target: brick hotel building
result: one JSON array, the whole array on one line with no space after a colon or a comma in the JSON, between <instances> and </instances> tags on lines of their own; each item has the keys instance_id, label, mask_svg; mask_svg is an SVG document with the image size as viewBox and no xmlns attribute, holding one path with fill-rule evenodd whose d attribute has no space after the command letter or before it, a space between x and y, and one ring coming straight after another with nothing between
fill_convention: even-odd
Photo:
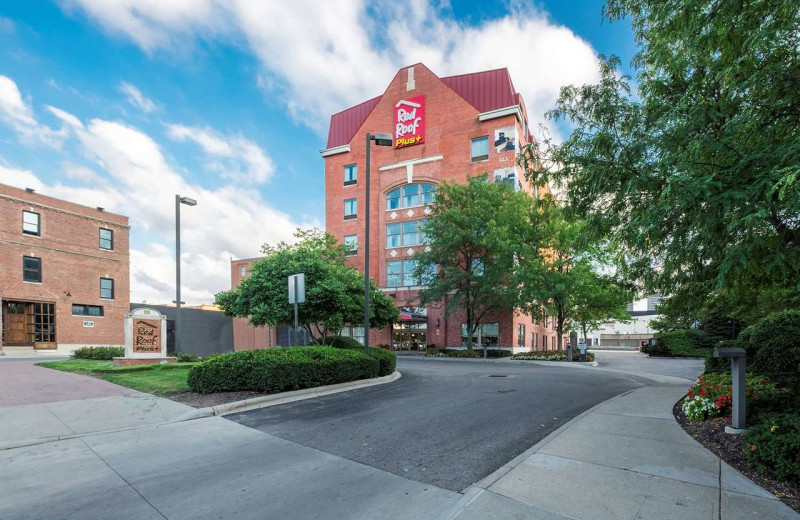
<instances>
[{"instance_id":1,"label":"brick hotel building","mask_svg":"<svg viewBox=\"0 0 800 520\"><path fill-rule=\"evenodd\" d=\"M535 193L537 189L528 183L516 161L519 150L532 140L524 101L515 89L507 68L440 78L421 63L399 70L383 94L332 116L326 149L320 152L325 161L326 229L349 247L348 265L364 270L364 247L370 247L370 273L382 290L396 301L403 319L401 324L370 332L370 345L391 344L400 349L414 345L435 344L440 347L461 347L467 340L463 316L445 316L443 301L422 308L416 300L420 288L411 275L415 253L428 246L419 230L429 212L428 206L435 198L437 186L445 180L464 182L466 178L489 174L490 182L510 183L515 189ZM556 335L552 318L540 323L516 310L510 308L506 311L484 319L482 334L488 344L523 350L550 350L556 347ZM369 133L392 133L393 147L371 145L371 206L369 215L365 215L365 135ZM363 327L347 327L344 334L363 339ZM370 244L364 244L364 218L370 218Z\"/></svg>"},{"instance_id":2,"label":"brick hotel building","mask_svg":"<svg viewBox=\"0 0 800 520\"><path fill-rule=\"evenodd\" d=\"M0 355L22 350L49 352L65 356L76 348L88 345L104 346L124 344L124 315L129 312L129 226L127 217L107 212L99 207L93 208L0 184L0 318L3 327L0 342Z\"/></svg>"}]
</instances>

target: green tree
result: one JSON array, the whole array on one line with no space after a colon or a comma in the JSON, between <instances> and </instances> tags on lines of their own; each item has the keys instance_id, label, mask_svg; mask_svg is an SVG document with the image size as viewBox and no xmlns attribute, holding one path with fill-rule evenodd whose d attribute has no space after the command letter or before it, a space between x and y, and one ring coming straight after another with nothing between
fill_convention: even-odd
<instances>
[{"instance_id":1,"label":"green tree","mask_svg":"<svg viewBox=\"0 0 800 520\"><path fill-rule=\"evenodd\" d=\"M551 178L565 186L570 205L583 215L596 235L610 234L625 246L627 278L644 282L648 290L670 295L678 314L687 315L712 301L723 301L740 315L752 312L756 295L769 298L765 309L797 304L800 281L800 89L800 11L795 0L689 0L666 2L658 0L608 0L604 15L611 20L630 19L639 49L633 63L637 73L638 95L632 95L628 78L618 71L619 61L613 57L601 60L601 78L599 84L564 87L550 118L571 122L575 129L560 146L546 140L538 150L532 145L524 154L538 181Z\"/></svg>"},{"instance_id":2,"label":"green tree","mask_svg":"<svg viewBox=\"0 0 800 520\"><path fill-rule=\"evenodd\" d=\"M611 319L629 320L626 307L633 295L620 285L609 275L600 274L600 270L610 268L604 263L609 249L599 246L603 244L587 240L584 222L573 217L549 194L539 198L529 197L529 209L523 226L515 230L514 237L516 241L514 248L517 253L514 281L519 290L518 301L521 308L540 319L547 314L555 319L558 350L563 349L563 335L582 328L585 338L589 329Z\"/></svg>"},{"instance_id":3,"label":"green tree","mask_svg":"<svg viewBox=\"0 0 800 520\"><path fill-rule=\"evenodd\" d=\"M345 249L334 236L316 229L310 230L296 230L297 242L290 244L283 242L276 245L265 244L261 250L266 256L252 264L250 275L235 289L215 294L215 301L226 315L249 318L250 323L255 326L274 326L294 322L293 306L288 303L288 276L299 273L305 273L305 302L298 306L298 323L315 339L326 336L330 333L338 334L344 324L358 324L363 322L364 276L357 270L344 265ZM398 320L398 311L393 301L378 289L371 279L370 308L370 325L375 328L384 327Z\"/></svg>"},{"instance_id":4,"label":"green tree","mask_svg":"<svg viewBox=\"0 0 800 520\"><path fill-rule=\"evenodd\" d=\"M490 183L486 175L469 179L464 183L446 182L439 186L435 202L423 230L429 242L430 250L416 253L417 264L415 273L426 287L418 294L421 303L439 302L448 296L446 310L448 316L459 310L465 313L468 351L473 347L472 339L485 316L497 311L514 307L516 292L510 282L514 259L508 240L510 229L519 224L526 199L524 193L514 191L506 185Z\"/></svg>"}]
</instances>

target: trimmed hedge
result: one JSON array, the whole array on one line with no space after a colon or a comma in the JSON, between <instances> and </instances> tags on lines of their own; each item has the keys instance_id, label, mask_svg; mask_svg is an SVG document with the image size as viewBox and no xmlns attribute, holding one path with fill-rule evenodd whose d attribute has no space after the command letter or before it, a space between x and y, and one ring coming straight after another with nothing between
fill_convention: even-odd
<instances>
[{"instance_id":1,"label":"trimmed hedge","mask_svg":"<svg viewBox=\"0 0 800 520\"><path fill-rule=\"evenodd\" d=\"M565 349L560 351L536 351L522 352L512 355L510 359L525 360L554 361L567 361L567 352ZM586 352L587 362L593 362L595 359L594 353ZM574 348L572 358L575 362L579 361L579 352Z\"/></svg>"},{"instance_id":2,"label":"trimmed hedge","mask_svg":"<svg viewBox=\"0 0 800 520\"><path fill-rule=\"evenodd\" d=\"M800 414L777 414L764 416L761 423L751 427L743 436L743 450L749 463L756 467L761 472L768 473L791 482L800 483Z\"/></svg>"},{"instance_id":3,"label":"trimmed hedge","mask_svg":"<svg viewBox=\"0 0 800 520\"><path fill-rule=\"evenodd\" d=\"M369 347L370 356L378 361L379 365L379 376L391 375L395 371L396 365L396 357L395 353L384 348L378 347ZM334 348L348 350L363 352L363 345L352 338L343 336L334 336L324 338L325 343Z\"/></svg>"},{"instance_id":4,"label":"trimmed hedge","mask_svg":"<svg viewBox=\"0 0 800 520\"><path fill-rule=\"evenodd\" d=\"M755 324L744 329L737 338L752 343L757 347L764 344L771 339L781 339L788 345L797 342L800 337L800 310L787 310L774 313L767 316Z\"/></svg>"},{"instance_id":5,"label":"trimmed hedge","mask_svg":"<svg viewBox=\"0 0 800 520\"><path fill-rule=\"evenodd\" d=\"M793 343L787 344L783 338L777 337L765 342L757 351L750 366L751 371L765 375L784 387L800 392L800 339L795 339Z\"/></svg>"},{"instance_id":6,"label":"trimmed hedge","mask_svg":"<svg viewBox=\"0 0 800 520\"><path fill-rule=\"evenodd\" d=\"M713 346L713 342L706 332L693 329L683 329L663 332L655 334L655 345L647 345L641 348L641 351L648 354L653 357L704 357L709 353L709 349Z\"/></svg>"},{"instance_id":7,"label":"trimmed hedge","mask_svg":"<svg viewBox=\"0 0 800 520\"><path fill-rule=\"evenodd\" d=\"M377 377L380 369L380 360L354 351L323 346L277 348L249 351L242 351L216 356L192 368L189 373L188 383L191 390L200 393L209 393L231 391L254 391L268 394Z\"/></svg>"},{"instance_id":8,"label":"trimmed hedge","mask_svg":"<svg viewBox=\"0 0 800 520\"><path fill-rule=\"evenodd\" d=\"M75 350L70 356L74 359L99 360L111 360L115 357L124 357L124 347L90 347L86 346Z\"/></svg>"}]
</instances>

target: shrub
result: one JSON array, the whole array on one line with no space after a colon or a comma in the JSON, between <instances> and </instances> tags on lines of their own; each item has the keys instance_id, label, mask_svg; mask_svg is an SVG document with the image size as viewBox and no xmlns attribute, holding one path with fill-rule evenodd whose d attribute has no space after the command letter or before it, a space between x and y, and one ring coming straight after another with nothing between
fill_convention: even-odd
<instances>
[{"instance_id":1,"label":"shrub","mask_svg":"<svg viewBox=\"0 0 800 520\"><path fill-rule=\"evenodd\" d=\"M781 339L786 345L795 344L800 336L800 310L787 310L774 313L767 316L752 326L748 327L739 335L739 339L745 340L757 346L761 345L772 339Z\"/></svg>"},{"instance_id":2,"label":"shrub","mask_svg":"<svg viewBox=\"0 0 800 520\"><path fill-rule=\"evenodd\" d=\"M200 393L208 393L228 391L253 391L265 393L273 393L332 384L375 377L379 374L380 362L374 358L355 351L321 346L306 347L277 348L249 351L242 351L216 356L193 367L189 372L188 383L191 390Z\"/></svg>"},{"instance_id":3,"label":"shrub","mask_svg":"<svg viewBox=\"0 0 800 520\"><path fill-rule=\"evenodd\" d=\"M321 339L321 344L331 346L335 348L354 349L363 348L363 346L356 340L350 337L344 336L328 336Z\"/></svg>"},{"instance_id":4,"label":"shrub","mask_svg":"<svg viewBox=\"0 0 800 520\"><path fill-rule=\"evenodd\" d=\"M124 347L90 347L86 346L75 350L70 356L75 359L98 360L111 360L115 357L124 357Z\"/></svg>"},{"instance_id":5,"label":"shrub","mask_svg":"<svg viewBox=\"0 0 800 520\"><path fill-rule=\"evenodd\" d=\"M376 347L369 347L369 356L379 361L379 376L383 376L388 375L394 372L396 367L396 354L388 349L388 344ZM324 339L334 348L363 352L363 345L352 338L343 336L332 336Z\"/></svg>"},{"instance_id":6,"label":"shrub","mask_svg":"<svg viewBox=\"0 0 800 520\"><path fill-rule=\"evenodd\" d=\"M439 355L441 351L434 345L428 345L426 348L426 356L437 356Z\"/></svg>"},{"instance_id":7,"label":"shrub","mask_svg":"<svg viewBox=\"0 0 800 520\"><path fill-rule=\"evenodd\" d=\"M750 366L752 371L764 374L785 387L800 390L800 347L799 340L795 338L794 343L785 343L784 338L776 337L765 342L758 350Z\"/></svg>"},{"instance_id":8,"label":"shrub","mask_svg":"<svg viewBox=\"0 0 800 520\"><path fill-rule=\"evenodd\" d=\"M779 478L794 482L800 482L800 415L795 414L777 414L766 416L761 424L753 426L743 436L743 450L748 461L760 471L771 474Z\"/></svg>"},{"instance_id":9,"label":"shrub","mask_svg":"<svg viewBox=\"0 0 800 520\"><path fill-rule=\"evenodd\" d=\"M196 354L190 353L179 353L177 356L177 361L180 362L197 362L201 359Z\"/></svg>"},{"instance_id":10,"label":"shrub","mask_svg":"<svg viewBox=\"0 0 800 520\"><path fill-rule=\"evenodd\" d=\"M517 353L512 355L510 359L523 360L557 361L567 361L567 352L563 350L561 351L533 351ZM587 351L587 361L591 362L594 361L594 354ZM579 354L576 349L573 352L573 361L579 361Z\"/></svg>"},{"instance_id":11,"label":"shrub","mask_svg":"<svg viewBox=\"0 0 800 520\"><path fill-rule=\"evenodd\" d=\"M662 332L655 334L655 345L647 345L642 347L641 351L652 356L679 357L683 357L706 356L712 344L711 340L705 332L692 329L684 329Z\"/></svg>"},{"instance_id":12,"label":"shrub","mask_svg":"<svg viewBox=\"0 0 800 520\"><path fill-rule=\"evenodd\" d=\"M445 349L444 353L447 357L464 358L482 358L482 352L477 349L469 350Z\"/></svg>"}]
</instances>

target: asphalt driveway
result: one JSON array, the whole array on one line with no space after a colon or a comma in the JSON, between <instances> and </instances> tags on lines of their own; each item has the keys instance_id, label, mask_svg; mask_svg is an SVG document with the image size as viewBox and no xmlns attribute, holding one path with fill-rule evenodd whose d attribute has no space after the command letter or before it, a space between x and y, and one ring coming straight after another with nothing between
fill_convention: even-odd
<instances>
[{"instance_id":1,"label":"asphalt driveway","mask_svg":"<svg viewBox=\"0 0 800 520\"><path fill-rule=\"evenodd\" d=\"M394 383L227 416L231 420L293 442L370 466L416 481L456 491L462 490L495 470L580 413L613 396L647 384L646 380L627 374L538 365L497 363L469 360L410 358L398 358L398 369L404 376Z\"/></svg>"}]
</instances>

